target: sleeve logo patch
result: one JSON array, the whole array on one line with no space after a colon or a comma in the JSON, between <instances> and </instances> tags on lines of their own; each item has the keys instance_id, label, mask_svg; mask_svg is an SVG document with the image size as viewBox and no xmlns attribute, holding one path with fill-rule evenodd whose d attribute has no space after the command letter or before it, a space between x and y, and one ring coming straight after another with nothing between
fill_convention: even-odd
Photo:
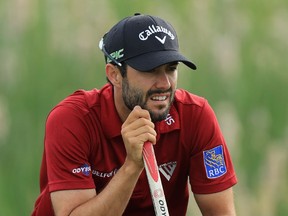
<instances>
[{"instance_id":1,"label":"sleeve logo patch","mask_svg":"<svg viewBox=\"0 0 288 216\"><path fill-rule=\"evenodd\" d=\"M90 166L86 164L82 165L81 167L73 169L72 172L74 174L79 174L81 173L86 176L89 176L91 171L91 166Z\"/></svg>"},{"instance_id":2,"label":"sleeve logo patch","mask_svg":"<svg viewBox=\"0 0 288 216\"><path fill-rule=\"evenodd\" d=\"M212 179L217 178L223 175L227 172L227 168L226 167L224 157L222 144L212 149L204 151L203 154L204 163L205 167L206 173L207 178Z\"/></svg>"}]
</instances>

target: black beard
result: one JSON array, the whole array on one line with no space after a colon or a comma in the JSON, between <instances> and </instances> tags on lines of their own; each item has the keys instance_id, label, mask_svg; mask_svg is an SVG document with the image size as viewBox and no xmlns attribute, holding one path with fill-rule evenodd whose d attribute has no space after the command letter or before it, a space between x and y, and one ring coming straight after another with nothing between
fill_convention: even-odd
<instances>
[{"instance_id":1,"label":"black beard","mask_svg":"<svg viewBox=\"0 0 288 216\"><path fill-rule=\"evenodd\" d=\"M126 77L123 79L122 86L122 94L123 100L126 106L131 110L137 105L138 105L143 109L147 110L149 112L152 122L156 122L161 121L165 119L169 113L171 105L173 101L175 92L170 87L169 89L165 91L159 90L149 90L146 95L145 100L144 97L144 93L140 89L134 88L130 88L129 83ZM147 107L147 101L150 96L154 94L166 93L169 92L171 96L170 97L170 102L169 106L163 113L159 114L156 113L151 110Z\"/></svg>"}]
</instances>

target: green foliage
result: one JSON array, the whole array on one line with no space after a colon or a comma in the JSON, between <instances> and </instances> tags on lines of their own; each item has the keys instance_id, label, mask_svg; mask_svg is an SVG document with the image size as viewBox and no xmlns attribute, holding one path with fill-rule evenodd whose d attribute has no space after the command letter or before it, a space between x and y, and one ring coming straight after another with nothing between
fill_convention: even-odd
<instances>
[{"instance_id":1,"label":"green foliage","mask_svg":"<svg viewBox=\"0 0 288 216\"><path fill-rule=\"evenodd\" d=\"M182 52L196 63L199 69L193 73L185 67L180 67L178 88L185 88L208 99L218 117L234 161L239 181L236 191L236 204L239 215L287 215L288 145L288 102L287 97L288 75L288 55L287 4L284 0L270 1L230 1L226 0L214 1L172 1L156 0L140 1L136 0L78 1L25 1L5 0L0 2L0 176L0 215L29 215L39 191L39 172L43 148L44 128L46 116L52 107L67 95L80 88L86 89L99 88L105 83L104 59L98 48L98 41L109 28L120 19L138 12L156 15L169 20L177 30Z\"/></svg>"}]
</instances>

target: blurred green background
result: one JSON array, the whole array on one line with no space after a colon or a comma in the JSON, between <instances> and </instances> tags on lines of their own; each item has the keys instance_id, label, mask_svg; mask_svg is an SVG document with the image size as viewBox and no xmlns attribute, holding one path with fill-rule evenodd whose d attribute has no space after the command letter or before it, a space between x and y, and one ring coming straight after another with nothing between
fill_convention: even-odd
<instances>
[{"instance_id":1,"label":"blurred green background","mask_svg":"<svg viewBox=\"0 0 288 216\"><path fill-rule=\"evenodd\" d=\"M189 0L174 1L160 0L107 0L103 1L73 0L68 1L44 0L1 0L0 5L0 215L10 216L29 215L33 208L34 202L39 193L39 172L43 148L44 126L47 114L53 106L66 96L79 88L88 89L99 88L106 83L104 72L104 59L98 48L98 42L103 34L114 24L121 19L136 12L156 15L168 20L174 26L178 33L181 51L198 65L198 71L192 72L181 66L178 86L207 98L215 111L228 144L232 155L239 181L235 189L235 199L238 215L256 216L288 215L288 99L287 95L288 77L288 0L259 0L249 1L223 0L211 1ZM191 205L187 215L200 215L191 196Z\"/></svg>"}]
</instances>

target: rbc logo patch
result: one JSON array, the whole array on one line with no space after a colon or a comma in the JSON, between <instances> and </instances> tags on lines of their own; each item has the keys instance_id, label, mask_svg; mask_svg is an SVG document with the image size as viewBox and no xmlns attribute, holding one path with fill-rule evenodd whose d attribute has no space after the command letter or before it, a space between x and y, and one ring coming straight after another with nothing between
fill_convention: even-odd
<instances>
[{"instance_id":1,"label":"rbc logo patch","mask_svg":"<svg viewBox=\"0 0 288 216\"><path fill-rule=\"evenodd\" d=\"M206 173L207 178L211 179L220 177L220 176L224 175L227 171L224 158L223 149L222 145L221 145L212 149L204 151L203 154L203 156Z\"/></svg>"}]
</instances>

